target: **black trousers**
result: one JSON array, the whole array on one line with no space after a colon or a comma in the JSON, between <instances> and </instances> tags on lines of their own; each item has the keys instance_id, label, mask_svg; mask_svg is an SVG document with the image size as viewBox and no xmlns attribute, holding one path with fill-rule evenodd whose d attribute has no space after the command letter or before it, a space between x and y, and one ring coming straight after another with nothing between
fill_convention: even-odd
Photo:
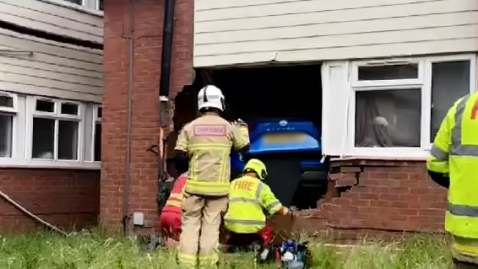
<instances>
[{"instance_id":1,"label":"black trousers","mask_svg":"<svg viewBox=\"0 0 478 269\"><path fill-rule=\"evenodd\" d=\"M470 263L463 262L456 260L458 259L453 259L454 264L456 269L478 269L478 265Z\"/></svg>"}]
</instances>

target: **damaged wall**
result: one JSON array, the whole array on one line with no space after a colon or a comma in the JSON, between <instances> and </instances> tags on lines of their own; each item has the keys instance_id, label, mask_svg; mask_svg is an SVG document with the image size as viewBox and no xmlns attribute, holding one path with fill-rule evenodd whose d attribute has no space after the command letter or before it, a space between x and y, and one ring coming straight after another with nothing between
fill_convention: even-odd
<instances>
[{"instance_id":1,"label":"damaged wall","mask_svg":"<svg viewBox=\"0 0 478 269\"><path fill-rule=\"evenodd\" d=\"M302 219L298 224L298 229L304 229L309 231L318 232L323 236L337 240L344 240L357 239L366 236L391 236L402 235L404 231L411 232L443 231L447 201L447 190L434 183L428 176L424 162L407 162L365 161L340 161L332 164L334 172L330 174L330 183L338 187L352 187L347 191L343 192L340 197L332 198L328 201L324 201L317 210L305 210L300 212Z\"/></svg>"}]
</instances>

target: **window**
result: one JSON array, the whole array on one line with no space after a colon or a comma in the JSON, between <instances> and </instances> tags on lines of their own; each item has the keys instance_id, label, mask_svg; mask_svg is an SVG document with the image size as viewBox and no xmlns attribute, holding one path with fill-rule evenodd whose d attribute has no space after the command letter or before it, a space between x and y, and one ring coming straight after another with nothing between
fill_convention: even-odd
<instances>
[{"instance_id":1,"label":"window","mask_svg":"<svg viewBox=\"0 0 478 269\"><path fill-rule=\"evenodd\" d=\"M0 158L8 158L12 157L13 146L14 126L14 119L16 114L15 97L16 96L1 92L0 93Z\"/></svg>"},{"instance_id":2,"label":"window","mask_svg":"<svg viewBox=\"0 0 478 269\"><path fill-rule=\"evenodd\" d=\"M389 61L371 61L355 62L350 65L351 71L351 80L349 84L350 100L346 143L351 155L392 156L410 156L419 151L423 153L430 148L443 119L449 109L457 99L475 90L476 66L475 55L464 55L462 56L452 56L434 57Z\"/></svg>"},{"instance_id":3,"label":"window","mask_svg":"<svg viewBox=\"0 0 478 269\"><path fill-rule=\"evenodd\" d=\"M97 104L12 93L0 91L0 165L8 165L44 168L76 168L99 169L99 164L101 152L101 120L102 114L101 107Z\"/></svg>"},{"instance_id":4,"label":"window","mask_svg":"<svg viewBox=\"0 0 478 269\"><path fill-rule=\"evenodd\" d=\"M414 88L409 89L397 89L374 91L356 91L355 147L420 147L420 137L421 95L420 89Z\"/></svg>"},{"instance_id":5,"label":"window","mask_svg":"<svg viewBox=\"0 0 478 269\"><path fill-rule=\"evenodd\" d=\"M101 161L101 145L102 125L101 123L102 119L102 108L98 106L96 106L94 110L94 118L93 125L94 123L93 130L93 160L97 162Z\"/></svg>"},{"instance_id":6,"label":"window","mask_svg":"<svg viewBox=\"0 0 478 269\"><path fill-rule=\"evenodd\" d=\"M83 5L83 0L62 0L65 1L70 2L75 4L82 5Z\"/></svg>"},{"instance_id":7,"label":"window","mask_svg":"<svg viewBox=\"0 0 478 269\"><path fill-rule=\"evenodd\" d=\"M79 136L79 128L81 120L80 113L80 104L76 103L60 101L56 101L45 99L34 99L35 106L35 110L33 114L32 151L32 159L38 159L61 160L78 160Z\"/></svg>"},{"instance_id":8,"label":"window","mask_svg":"<svg viewBox=\"0 0 478 269\"><path fill-rule=\"evenodd\" d=\"M104 0L60 0L62 1L71 3L75 4L80 5L86 8L99 10L103 10Z\"/></svg>"},{"instance_id":9,"label":"window","mask_svg":"<svg viewBox=\"0 0 478 269\"><path fill-rule=\"evenodd\" d=\"M470 92L470 61L466 60L460 60L462 61L436 62L432 63L431 108L431 141L432 143L440 127L442 121L450 107L452 106L454 101Z\"/></svg>"}]
</instances>

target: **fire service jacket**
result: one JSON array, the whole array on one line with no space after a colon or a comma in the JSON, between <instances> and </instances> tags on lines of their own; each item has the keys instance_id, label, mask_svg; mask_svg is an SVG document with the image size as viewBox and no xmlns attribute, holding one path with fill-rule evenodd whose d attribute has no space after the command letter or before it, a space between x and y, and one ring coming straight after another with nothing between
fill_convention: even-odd
<instances>
[{"instance_id":1,"label":"fire service jacket","mask_svg":"<svg viewBox=\"0 0 478 269\"><path fill-rule=\"evenodd\" d=\"M263 212L264 208L272 215L281 211L282 214L288 214L288 209L282 206L281 202L277 199L269 187L256 177L244 176L235 180L231 184L229 194L229 207L224 219L225 227L230 231L237 233L256 233L263 229L266 225L266 217Z\"/></svg>"},{"instance_id":2,"label":"fire service jacket","mask_svg":"<svg viewBox=\"0 0 478 269\"><path fill-rule=\"evenodd\" d=\"M179 176L174 184L173 189L172 189L169 197L164 208L163 207L162 213L171 212L181 214L182 212L181 206L183 199L183 191L186 183L187 177L187 172Z\"/></svg>"},{"instance_id":3,"label":"fire service jacket","mask_svg":"<svg viewBox=\"0 0 478 269\"><path fill-rule=\"evenodd\" d=\"M478 243L478 129L478 93L474 93L466 96L458 100L448 112L438 132L429 156L427 162L427 167L432 178L443 186L449 187L448 200L448 207L446 215L446 230L458 238L476 239ZM474 252L478 255L478 247L476 247Z\"/></svg>"},{"instance_id":4,"label":"fire service jacket","mask_svg":"<svg viewBox=\"0 0 478 269\"><path fill-rule=\"evenodd\" d=\"M189 173L185 189L185 191L191 194L213 196L225 196L229 193L230 175L230 155L232 147L238 151L249 145L249 135L247 126L232 124L216 114L205 114L185 126L180 133L178 137L175 149L177 151L187 152L189 156Z\"/></svg>"}]
</instances>

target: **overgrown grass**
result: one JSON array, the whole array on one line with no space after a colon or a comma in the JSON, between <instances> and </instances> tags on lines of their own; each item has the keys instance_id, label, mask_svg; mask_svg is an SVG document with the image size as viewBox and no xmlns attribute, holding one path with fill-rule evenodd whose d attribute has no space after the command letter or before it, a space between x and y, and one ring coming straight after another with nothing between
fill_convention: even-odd
<instances>
[{"instance_id":1,"label":"overgrown grass","mask_svg":"<svg viewBox=\"0 0 478 269\"><path fill-rule=\"evenodd\" d=\"M110 237L96 233L81 232L65 238L47 233L6 237L0 237L0 269L8 268L17 269L95 269L103 268L108 269L163 269L176 268L174 251L164 249L149 253L142 249L133 238ZM315 242L310 245L313 255L312 268L329 269L441 269L452 268L451 258L449 252L447 240L438 236L436 237L419 237L394 243L371 242L339 251L335 248ZM220 268L229 269L239 269L254 268L253 258L252 254L239 254L231 256L223 256ZM273 264L262 268L275 268Z\"/></svg>"}]
</instances>

